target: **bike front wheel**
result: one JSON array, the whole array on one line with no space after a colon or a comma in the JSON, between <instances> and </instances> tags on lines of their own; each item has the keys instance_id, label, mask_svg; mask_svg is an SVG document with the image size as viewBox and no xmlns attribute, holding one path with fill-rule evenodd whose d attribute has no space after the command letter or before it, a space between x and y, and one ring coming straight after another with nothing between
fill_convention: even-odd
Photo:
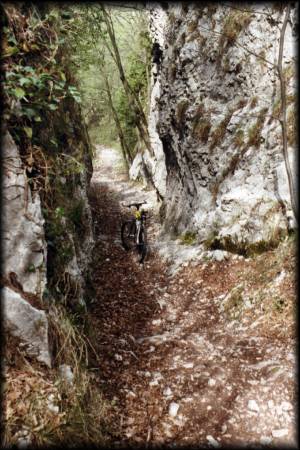
<instances>
[{"instance_id":1,"label":"bike front wheel","mask_svg":"<svg viewBox=\"0 0 300 450\"><path fill-rule=\"evenodd\" d=\"M121 230L121 238L122 244L125 250L130 250L134 248L135 244L136 230L136 226L135 221L127 221L122 223Z\"/></svg>"}]
</instances>

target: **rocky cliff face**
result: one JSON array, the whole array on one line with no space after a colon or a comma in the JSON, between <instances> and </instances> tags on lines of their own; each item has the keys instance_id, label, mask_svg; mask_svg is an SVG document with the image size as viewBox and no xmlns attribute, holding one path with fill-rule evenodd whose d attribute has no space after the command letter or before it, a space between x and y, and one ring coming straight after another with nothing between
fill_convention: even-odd
<instances>
[{"instance_id":1,"label":"rocky cliff face","mask_svg":"<svg viewBox=\"0 0 300 450\"><path fill-rule=\"evenodd\" d=\"M160 156L151 160L153 174L163 173L165 165L166 177L159 175L158 186L164 196L164 230L178 234L188 231L196 233L199 241L215 248L225 248L242 253L251 245L262 246L274 243L291 228L295 226L291 205L285 165L283 157L281 128L279 120L280 104L280 85L275 65L278 57L280 31L284 14L278 6L269 4L246 8L231 6L170 3L163 7L153 4L150 9L152 38L159 41L163 56L157 77L153 77L150 122L150 133L153 137L154 151ZM287 83L287 96L288 150L290 163L295 166L295 26L296 12L293 8L285 34L283 67ZM153 73L158 69L153 63Z\"/></svg>"},{"instance_id":2,"label":"rocky cliff face","mask_svg":"<svg viewBox=\"0 0 300 450\"><path fill-rule=\"evenodd\" d=\"M32 7L8 5L4 10L6 23L5 40L6 55L5 60L6 77L4 81L4 121L2 130L1 155L3 169L3 246L4 262L2 279L5 325L10 333L21 341L28 353L49 366L51 359L48 337L48 320L45 311L49 311L52 305L63 304L74 310L85 306L90 259L94 242L91 212L87 194L92 171L91 148L79 105L71 94L76 91L75 82L68 68L67 59L68 55L63 46L58 46L56 59L48 57L54 49L50 46L51 32L44 33L44 27L50 23L53 30L53 18L41 10L44 20L37 25L32 21ZM15 51L11 53L12 38L16 44ZM26 48L26 55L17 49ZM39 42L37 47L32 44L35 40ZM47 70L43 65L46 59Z\"/></svg>"}]
</instances>

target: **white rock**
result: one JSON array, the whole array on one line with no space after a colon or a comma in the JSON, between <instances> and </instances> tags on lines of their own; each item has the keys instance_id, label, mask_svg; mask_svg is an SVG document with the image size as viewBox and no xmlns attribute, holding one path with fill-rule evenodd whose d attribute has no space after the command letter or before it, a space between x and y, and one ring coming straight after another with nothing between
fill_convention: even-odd
<instances>
[{"instance_id":1,"label":"white rock","mask_svg":"<svg viewBox=\"0 0 300 450\"><path fill-rule=\"evenodd\" d=\"M225 424L223 424L221 429L221 433L223 434L226 433L227 429L227 425Z\"/></svg>"},{"instance_id":2,"label":"white rock","mask_svg":"<svg viewBox=\"0 0 300 450\"><path fill-rule=\"evenodd\" d=\"M65 364L63 364L59 366L59 371L61 378L69 384L73 384L74 379L74 375L70 366Z\"/></svg>"},{"instance_id":3,"label":"white rock","mask_svg":"<svg viewBox=\"0 0 300 450\"><path fill-rule=\"evenodd\" d=\"M158 325L161 324L161 319L156 319L158 320L152 320L152 324L154 325Z\"/></svg>"},{"instance_id":4,"label":"white rock","mask_svg":"<svg viewBox=\"0 0 300 450\"><path fill-rule=\"evenodd\" d=\"M274 429L273 431L272 429L272 434L274 438L280 438L286 436L288 434L288 430L286 429Z\"/></svg>"},{"instance_id":5,"label":"white rock","mask_svg":"<svg viewBox=\"0 0 300 450\"><path fill-rule=\"evenodd\" d=\"M171 391L170 387L166 387L163 392L163 395L166 396L171 396L172 394L172 389Z\"/></svg>"},{"instance_id":6,"label":"white rock","mask_svg":"<svg viewBox=\"0 0 300 450\"><path fill-rule=\"evenodd\" d=\"M291 403L286 401L283 401L281 404L281 406L282 410L287 411L289 411L293 409L293 407Z\"/></svg>"},{"instance_id":7,"label":"white rock","mask_svg":"<svg viewBox=\"0 0 300 450\"><path fill-rule=\"evenodd\" d=\"M268 405L269 409L273 409L274 407L274 401L273 400L269 400L268 403Z\"/></svg>"},{"instance_id":8,"label":"white rock","mask_svg":"<svg viewBox=\"0 0 300 450\"><path fill-rule=\"evenodd\" d=\"M272 442L272 438L267 436L262 436L260 439L260 443L263 445L267 445L271 443Z\"/></svg>"},{"instance_id":9,"label":"white rock","mask_svg":"<svg viewBox=\"0 0 300 450\"><path fill-rule=\"evenodd\" d=\"M216 380L212 378L211 377L208 381L208 385L210 386L214 386L216 384Z\"/></svg>"},{"instance_id":10,"label":"white rock","mask_svg":"<svg viewBox=\"0 0 300 450\"><path fill-rule=\"evenodd\" d=\"M20 338L21 342L25 344L25 349L28 354L35 357L39 361L43 362L49 367L51 367L51 361L48 338L48 322L45 312L37 309L32 306L17 293L9 288L4 287L2 292L4 325L13 336Z\"/></svg>"},{"instance_id":11,"label":"white rock","mask_svg":"<svg viewBox=\"0 0 300 450\"><path fill-rule=\"evenodd\" d=\"M259 407L256 401L254 400L249 400L248 403L248 409L252 410L250 411L254 411L258 412L259 411Z\"/></svg>"},{"instance_id":12,"label":"white rock","mask_svg":"<svg viewBox=\"0 0 300 450\"><path fill-rule=\"evenodd\" d=\"M190 362L186 363L185 362L182 366L185 368L193 368L194 367L194 363Z\"/></svg>"},{"instance_id":13,"label":"white rock","mask_svg":"<svg viewBox=\"0 0 300 450\"><path fill-rule=\"evenodd\" d=\"M212 446L216 448L220 447L220 443L214 439L211 435L207 435L206 438Z\"/></svg>"},{"instance_id":14,"label":"white rock","mask_svg":"<svg viewBox=\"0 0 300 450\"><path fill-rule=\"evenodd\" d=\"M114 357L117 361L122 361L123 359L123 357L121 355L117 354L115 354Z\"/></svg>"},{"instance_id":15,"label":"white rock","mask_svg":"<svg viewBox=\"0 0 300 450\"><path fill-rule=\"evenodd\" d=\"M175 402L171 402L169 406L169 415L172 417L176 417L178 410L180 405Z\"/></svg>"},{"instance_id":16,"label":"white rock","mask_svg":"<svg viewBox=\"0 0 300 450\"><path fill-rule=\"evenodd\" d=\"M31 443L31 440L25 437L22 437L17 440L17 447L21 449L23 449L28 448Z\"/></svg>"},{"instance_id":17,"label":"white rock","mask_svg":"<svg viewBox=\"0 0 300 450\"><path fill-rule=\"evenodd\" d=\"M59 412L59 407L51 403L49 404L48 405L48 409L52 412L56 414L60 413Z\"/></svg>"}]
</instances>

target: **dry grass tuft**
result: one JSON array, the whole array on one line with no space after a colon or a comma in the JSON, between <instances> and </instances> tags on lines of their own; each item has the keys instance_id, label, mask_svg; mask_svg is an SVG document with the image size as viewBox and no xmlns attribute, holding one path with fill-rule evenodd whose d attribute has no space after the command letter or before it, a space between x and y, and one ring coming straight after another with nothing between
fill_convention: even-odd
<instances>
[{"instance_id":1,"label":"dry grass tuft","mask_svg":"<svg viewBox=\"0 0 300 450\"><path fill-rule=\"evenodd\" d=\"M250 107L253 108L255 108L256 107L258 102L258 98L257 96L253 96L251 99L250 103Z\"/></svg>"},{"instance_id":2,"label":"dry grass tuft","mask_svg":"<svg viewBox=\"0 0 300 450\"><path fill-rule=\"evenodd\" d=\"M235 147L240 148L243 146L244 142L244 130L242 129L238 129L235 134L233 142L234 142Z\"/></svg>"},{"instance_id":3,"label":"dry grass tuft","mask_svg":"<svg viewBox=\"0 0 300 450\"><path fill-rule=\"evenodd\" d=\"M177 105L176 116L176 121L178 126L180 127L184 124L186 112L189 106L189 102L187 100L183 100Z\"/></svg>"},{"instance_id":4,"label":"dry grass tuft","mask_svg":"<svg viewBox=\"0 0 300 450\"><path fill-rule=\"evenodd\" d=\"M193 33L197 28L198 24L198 21L194 20L192 21L190 21L187 25L187 30L189 34Z\"/></svg>"},{"instance_id":5,"label":"dry grass tuft","mask_svg":"<svg viewBox=\"0 0 300 450\"><path fill-rule=\"evenodd\" d=\"M231 11L228 15L224 22L223 30L220 39L219 44L221 49L224 50L224 44L226 48L234 44L242 30L246 29L249 24L250 24L251 20L251 15L249 12L235 11Z\"/></svg>"},{"instance_id":6,"label":"dry grass tuft","mask_svg":"<svg viewBox=\"0 0 300 450\"><path fill-rule=\"evenodd\" d=\"M49 369L40 364L30 361L17 343L9 337L6 347L6 363L5 405L6 409L4 441L5 446L15 445L20 438L28 439L33 446L61 445L102 445L106 442L102 429L107 428L105 416L108 406L99 389L99 382L94 374L87 369L89 343L83 336L80 330L72 322L70 318L62 307L52 307L49 314L50 332L54 357L54 369ZM68 384L59 375L58 368L60 364L67 364L71 366L74 377L72 384Z\"/></svg>"},{"instance_id":7,"label":"dry grass tuft","mask_svg":"<svg viewBox=\"0 0 300 450\"><path fill-rule=\"evenodd\" d=\"M192 133L194 137L204 143L207 143L209 136L211 125L210 121L206 118L202 118L194 122Z\"/></svg>"},{"instance_id":8,"label":"dry grass tuft","mask_svg":"<svg viewBox=\"0 0 300 450\"><path fill-rule=\"evenodd\" d=\"M253 146L257 148L259 148L261 142L260 140L265 118L267 112L267 108L263 108L260 112L256 122L250 127L247 131L248 136L247 147Z\"/></svg>"},{"instance_id":9,"label":"dry grass tuft","mask_svg":"<svg viewBox=\"0 0 300 450\"><path fill-rule=\"evenodd\" d=\"M213 132L212 134L212 138L209 149L210 149L211 153L215 147L221 143L221 142L224 138L226 133L227 127L231 119L232 115L234 111L232 110L230 111L229 111L225 117L219 124Z\"/></svg>"},{"instance_id":10,"label":"dry grass tuft","mask_svg":"<svg viewBox=\"0 0 300 450\"><path fill-rule=\"evenodd\" d=\"M287 135L288 143L290 146L294 146L296 143L297 136L296 129L297 124L296 117L296 112L295 108L291 108L287 115Z\"/></svg>"}]
</instances>

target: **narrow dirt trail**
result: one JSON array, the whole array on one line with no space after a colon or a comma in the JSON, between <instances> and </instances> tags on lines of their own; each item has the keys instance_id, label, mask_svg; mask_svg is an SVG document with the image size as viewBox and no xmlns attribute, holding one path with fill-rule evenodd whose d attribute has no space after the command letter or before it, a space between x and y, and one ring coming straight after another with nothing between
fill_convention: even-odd
<instances>
[{"instance_id":1,"label":"narrow dirt trail","mask_svg":"<svg viewBox=\"0 0 300 450\"><path fill-rule=\"evenodd\" d=\"M236 283L235 273L241 268L241 263L235 260L188 265L171 278L165 263L152 251L143 267L139 265L134 255L126 253L120 243L120 217L129 212L120 205L127 201L147 199L150 205L154 203L155 193L143 191L126 180L117 152L111 149L99 149L92 182L91 195L97 241L94 253L94 270L93 279L96 295L90 311L94 337L93 344L98 357L97 362L105 396L115 404L113 411L114 431L114 444L132 445L141 444L195 445L203 447L234 445L295 445L294 384L295 359L293 342L264 334L257 325L245 317L235 326L220 313L219 302ZM150 241L155 239L159 224L153 212L149 228Z\"/></svg>"}]
</instances>

